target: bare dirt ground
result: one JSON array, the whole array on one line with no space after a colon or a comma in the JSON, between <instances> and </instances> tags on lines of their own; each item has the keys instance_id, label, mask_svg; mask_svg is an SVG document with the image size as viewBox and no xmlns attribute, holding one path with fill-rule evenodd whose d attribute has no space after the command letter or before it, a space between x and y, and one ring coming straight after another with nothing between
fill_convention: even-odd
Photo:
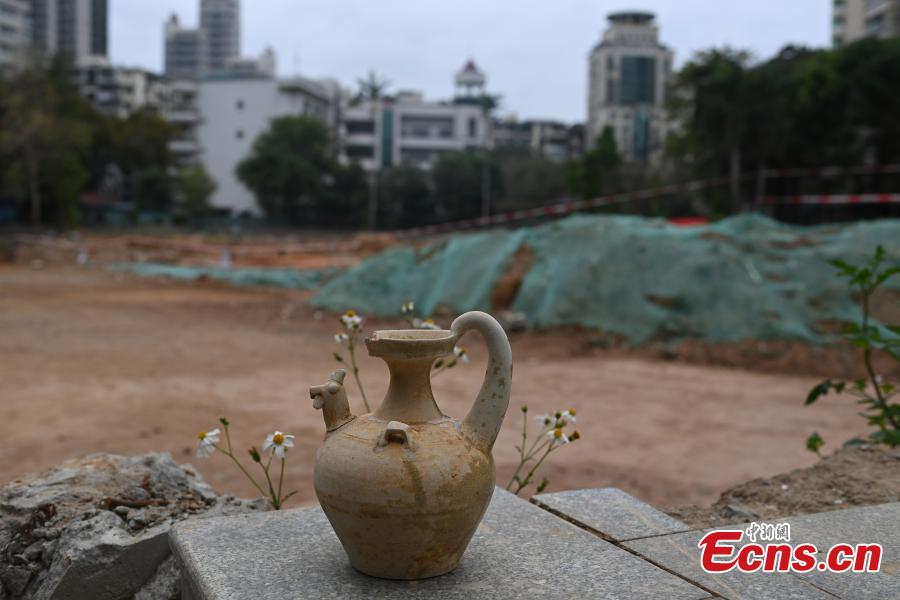
<instances>
[{"instance_id":1,"label":"bare dirt ground","mask_svg":"<svg viewBox=\"0 0 900 600\"><path fill-rule=\"evenodd\" d=\"M236 446L260 445L266 433L277 428L298 436L286 468L289 485L299 491L294 506L315 502L311 479L315 451L324 433L320 413L311 408L306 387L323 382L334 367L336 315L317 313L303 305L307 293L280 290L236 289L214 284L140 280L87 268L61 267L30 268L20 264L0 267L0 482L52 466L64 459L99 451L129 454L166 449L182 462L192 462L217 489L250 496L252 489L220 455L201 461L193 456L197 430L215 428L218 415L226 415L232 421ZM830 397L811 409L801 403L816 378L681 363L620 352L584 351L584 343L567 334L526 333L512 337L516 367L510 411L494 451L499 482L504 485L514 468L523 404L533 413L571 407L577 409L581 440L552 454L545 466L551 490L614 485L658 506L709 504L726 488L745 481L811 465L817 459L803 448L806 434L816 429L833 445L864 431L853 403ZM479 339L466 339L473 362L440 375L433 384L438 403L448 415L463 416L480 385L485 354ZM371 398L381 398L387 387L387 370L380 361L363 356L360 367ZM367 321L366 328L395 326L399 323ZM360 400L351 387L351 401L359 413Z\"/></svg>"},{"instance_id":2,"label":"bare dirt ground","mask_svg":"<svg viewBox=\"0 0 900 600\"><path fill-rule=\"evenodd\" d=\"M900 501L900 450L874 445L852 445L839 449L811 467L798 469L769 478L754 479L726 490L712 506L686 506L672 508L667 512L694 527L721 527L729 524L759 520L770 520L787 516L824 512L858 506L896 502Z\"/></svg>"}]
</instances>

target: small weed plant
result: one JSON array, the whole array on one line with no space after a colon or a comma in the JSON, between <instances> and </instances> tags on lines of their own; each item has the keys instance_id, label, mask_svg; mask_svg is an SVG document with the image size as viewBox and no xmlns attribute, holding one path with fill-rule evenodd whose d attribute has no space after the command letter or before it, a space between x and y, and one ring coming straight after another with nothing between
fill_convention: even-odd
<instances>
[{"instance_id":1,"label":"small weed plant","mask_svg":"<svg viewBox=\"0 0 900 600\"><path fill-rule=\"evenodd\" d=\"M297 492L283 493L286 453L294 444L294 436L276 431L266 437L260 449L252 446L248 451L251 461L259 466L260 478L254 477L234 452L231 441L230 423L224 416L218 420L223 428L200 432L197 437L197 457L206 458L217 452L227 457L268 502L271 509L280 510L286 500ZM521 445L515 447L519 454L519 462L506 488L517 495L535 482L537 472L551 452L579 439L580 435L576 430L569 433L566 429L576 421L574 409L544 414L535 418L541 429L529 445L527 407L522 407L523 422ZM366 412L371 410L358 367L356 353L362 343L364 318L355 311L349 310L340 316L341 330L333 336L343 351L333 353L335 360L350 367ZM436 360L432 366L432 378L470 360L465 348L456 346L451 356ZM431 318L423 319L415 316L415 305L412 301L402 304L401 311L412 329L441 329ZM544 491L550 481L544 476L536 488L537 493ZM273 460L277 460L277 480L274 476Z\"/></svg>"},{"instance_id":2,"label":"small weed plant","mask_svg":"<svg viewBox=\"0 0 900 600\"><path fill-rule=\"evenodd\" d=\"M843 338L860 350L866 377L853 381L843 381L826 379L811 389L804 404L811 405L830 392L849 396L864 408L861 414L874 429L869 436L872 441L894 447L900 446L900 403L894 400L900 392L896 383L887 382L876 372L873 362L877 354L884 353L900 363L900 326L878 324L871 316L871 300L874 293L887 281L900 272L900 266L885 266L885 249L879 245L872 257L863 265L853 265L841 260L830 261L838 276L847 279L850 286L859 294L861 307L861 318L859 323L850 324ZM809 450L818 454L825 441L819 433L814 432L807 439L806 445Z\"/></svg>"}]
</instances>

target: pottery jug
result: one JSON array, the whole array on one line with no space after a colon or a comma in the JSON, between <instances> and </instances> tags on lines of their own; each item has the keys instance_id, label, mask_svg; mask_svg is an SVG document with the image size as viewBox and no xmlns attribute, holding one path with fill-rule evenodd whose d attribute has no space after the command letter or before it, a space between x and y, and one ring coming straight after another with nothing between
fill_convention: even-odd
<instances>
[{"instance_id":1,"label":"pottery jug","mask_svg":"<svg viewBox=\"0 0 900 600\"><path fill-rule=\"evenodd\" d=\"M511 348L502 327L489 314L475 311L460 315L447 331L421 329L376 331L365 342L370 355L384 359L390 372L390 386L380 408L369 414L354 417L349 410L343 370L337 370L326 384L309 388L314 407L322 409L327 432L316 458L314 483L319 502L355 568L368 575L393 579L420 579L444 574L456 568L491 499L495 478L492 448L508 406L512 369ZM432 394L430 375L435 360L451 354L460 337L474 328L486 341L490 356L483 384L468 415L460 420L442 414Z\"/></svg>"}]
</instances>

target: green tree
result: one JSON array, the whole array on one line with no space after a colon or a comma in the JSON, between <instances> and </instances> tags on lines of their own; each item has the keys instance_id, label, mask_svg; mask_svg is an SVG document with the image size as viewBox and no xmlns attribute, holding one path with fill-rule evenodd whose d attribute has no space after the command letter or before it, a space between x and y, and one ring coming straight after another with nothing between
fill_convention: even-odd
<instances>
[{"instance_id":1,"label":"green tree","mask_svg":"<svg viewBox=\"0 0 900 600\"><path fill-rule=\"evenodd\" d=\"M239 178L255 195L258 204L270 219L295 225L344 227L350 222L355 223L356 215L365 209L358 205L365 196L365 177L358 166L342 167L337 162L332 138L328 129L321 121L309 116L287 116L273 120L270 129L259 136L254 142L250 155L237 166L236 172Z\"/></svg>"},{"instance_id":2,"label":"green tree","mask_svg":"<svg viewBox=\"0 0 900 600\"><path fill-rule=\"evenodd\" d=\"M47 67L35 66L22 70L3 82L0 98L0 152L5 156L0 171L5 193L29 205L30 221L34 226L52 218L60 227L74 224L78 197L90 176L84 162L90 149L92 132L82 119L91 109L79 96L67 77L67 66L59 60Z\"/></svg>"},{"instance_id":3,"label":"green tree","mask_svg":"<svg viewBox=\"0 0 900 600\"><path fill-rule=\"evenodd\" d=\"M181 169L176 176L175 187L180 209L185 218L192 219L205 217L212 211L209 200L217 187L216 182L210 177L202 166L193 166Z\"/></svg>"},{"instance_id":4,"label":"green tree","mask_svg":"<svg viewBox=\"0 0 900 600\"><path fill-rule=\"evenodd\" d=\"M507 211L546 205L557 201L565 194L566 188L563 165L550 160L542 154L522 151L499 152L497 159L502 181L503 196L498 203L498 210Z\"/></svg>"},{"instance_id":5,"label":"green tree","mask_svg":"<svg viewBox=\"0 0 900 600\"><path fill-rule=\"evenodd\" d=\"M675 90L670 107L676 119L684 125L684 134L689 138L687 146L690 150L696 166L710 174L723 173L723 161L731 177L731 196L732 210L737 210L739 199L739 177L741 169L741 150L748 127L748 104L751 98L746 89L746 73L750 60L749 53L725 47L702 52L682 68L675 78Z\"/></svg>"},{"instance_id":6,"label":"green tree","mask_svg":"<svg viewBox=\"0 0 900 600\"><path fill-rule=\"evenodd\" d=\"M354 99L355 102L379 100L384 96L390 84L388 80L378 76L374 70L370 69L366 77L357 79L357 93Z\"/></svg>"},{"instance_id":7,"label":"green tree","mask_svg":"<svg viewBox=\"0 0 900 600\"><path fill-rule=\"evenodd\" d=\"M610 126L606 126L597 138L593 147L580 159L569 164L567 168L567 180L569 189L575 194L585 199L589 199L617 191L619 183L622 160L618 150L613 131Z\"/></svg>"},{"instance_id":8,"label":"green tree","mask_svg":"<svg viewBox=\"0 0 900 600\"><path fill-rule=\"evenodd\" d=\"M165 170L153 167L136 172L132 177L133 197L137 209L141 211L156 212L169 212L174 206L174 184L171 176Z\"/></svg>"},{"instance_id":9,"label":"green tree","mask_svg":"<svg viewBox=\"0 0 900 600\"><path fill-rule=\"evenodd\" d=\"M378 221L383 228L406 228L430 223L434 214L431 187L427 174L417 167L410 165L398 165L382 171L379 180L379 195L380 201Z\"/></svg>"},{"instance_id":10,"label":"green tree","mask_svg":"<svg viewBox=\"0 0 900 600\"><path fill-rule=\"evenodd\" d=\"M493 157L482 152L464 151L454 151L442 154L432 167L433 194L436 215L440 221L458 220L476 217L481 214L485 190L493 197L500 196L502 191L500 174L496 162Z\"/></svg>"}]
</instances>

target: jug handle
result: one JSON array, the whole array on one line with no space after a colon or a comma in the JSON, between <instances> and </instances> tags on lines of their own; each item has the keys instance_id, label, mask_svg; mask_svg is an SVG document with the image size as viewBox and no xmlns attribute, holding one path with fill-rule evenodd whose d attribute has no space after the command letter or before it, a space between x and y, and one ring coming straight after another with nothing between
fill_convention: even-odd
<instances>
[{"instance_id":1,"label":"jug handle","mask_svg":"<svg viewBox=\"0 0 900 600\"><path fill-rule=\"evenodd\" d=\"M485 340L490 354L484 380L473 407L462 422L462 428L465 435L486 454L490 453L498 434L508 407L511 388L512 366L512 352L507 336L500 324L489 314L479 311L471 311L460 316L451 323L451 330L455 335L457 340L470 330L477 330Z\"/></svg>"}]
</instances>

